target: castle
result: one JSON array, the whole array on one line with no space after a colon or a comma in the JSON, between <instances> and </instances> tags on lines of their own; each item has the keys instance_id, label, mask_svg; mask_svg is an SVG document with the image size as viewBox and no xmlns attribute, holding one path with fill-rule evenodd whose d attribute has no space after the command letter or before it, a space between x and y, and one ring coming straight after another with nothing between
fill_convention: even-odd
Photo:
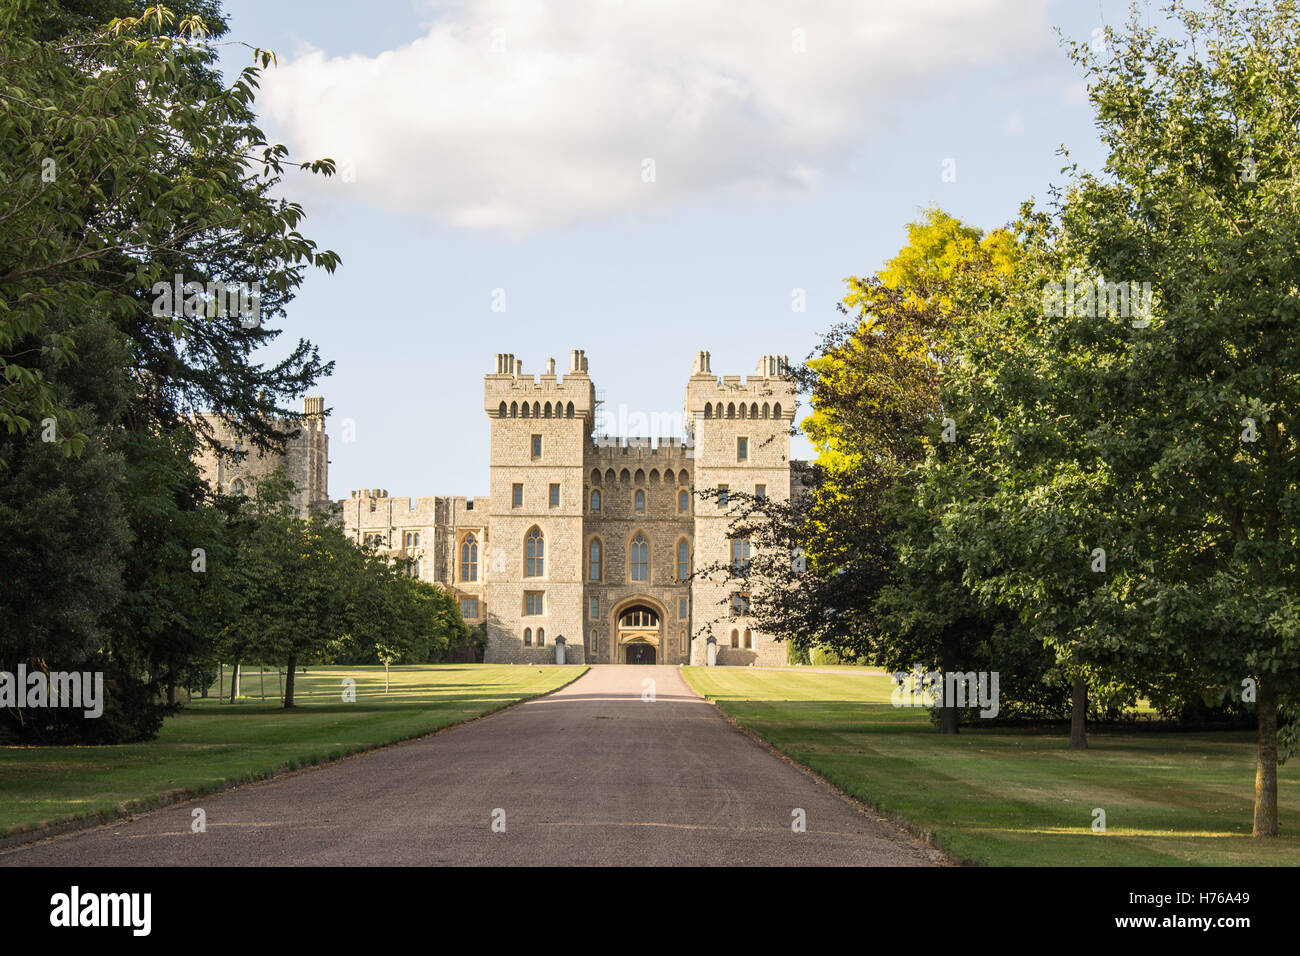
<instances>
[{"instance_id":1,"label":"castle","mask_svg":"<svg viewBox=\"0 0 1300 956\"><path fill-rule=\"evenodd\" d=\"M562 378L551 358L541 376L527 375L513 354L499 354L484 381L484 408L490 427L489 494L475 497L394 497L379 489L354 490L333 509L355 542L410 561L410 574L452 590L468 623L486 622L488 663L543 663L557 660L555 644L563 637L566 663L650 663L785 664L785 647L751 625L748 594L716 576L691 576L697 566L751 561L751 542L726 537L733 516L728 491L785 501L791 493L790 433L797 398L784 356L763 356L754 375L716 377L707 351L698 353L684 395L685 438L627 439L598 437L598 402L584 352L576 349ZM326 436L316 424L321 398L307 398L304 431L285 449L285 470L301 489L297 503L304 511L325 501ZM254 477L249 466L207 464L217 487Z\"/></svg>"},{"instance_id":2,"label":"castle","mask_svg":"<svg viewBox=\"0 0 1300 956\"><path fill-rule=\"evenodd\" d=\"M216 442L215 448L201 441L195 460L201 476L220 494L251 494L252 485L280 468L295 487L289 502L303 515L330 506L327 490L328 460L328 437L325 431L325 414L323 397L304 397L302 418L296 429L281 421L275 424L280 432L297 432L288 439L283 453L270 452L251 447L218 416L208 413L195 416L205 421Z\"/></svg>"}]
</instances>

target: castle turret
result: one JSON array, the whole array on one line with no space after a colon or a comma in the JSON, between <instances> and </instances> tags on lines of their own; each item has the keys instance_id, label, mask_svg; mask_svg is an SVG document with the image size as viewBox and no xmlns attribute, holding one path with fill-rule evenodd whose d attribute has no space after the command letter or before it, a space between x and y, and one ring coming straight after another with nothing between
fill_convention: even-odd
<instances>
[{"instance_id":1,"label":"castle turret","mask_svg":"<svg viewBox=\"0 0 1300 956\"><path fill-rule=\"evenodd\" d=\"M509 353L497 354L494 373L485 376L484 408L491 427L490 490L493 507L487 534L493 544L488 560L487 603L493 609L488 626L487 660L502 662L553 662L555 637L568 636L567 661L582 662L582 605L583 461L594 425L595 395L582 350L570 351L570 369L561 379L551 358L540 377L522 374L522 362Z\"/></svg>"},{"instance_id":2,"label":"castle turret","mask_svg":"<svg viewBox=\"0 0 1300 956\"><path fill-rule=\"evenodd\" d=\"M696 490L725 491L727 496L696 501L695 513L695 543L697 559L702 565L746 559L750 543L727 538L736 504L731 496L737 494L788 501L790 490L790 430L796 408L796 390L785 356L763 355L753 376L712 376L708 352L702 352L686 389L685 410L694 444ZM690 654L693 663L705 663L705 639L710 633L717 641L719 663L785 662L780 647L770 636L757 633L748 614L749 595L742 582L700 578L692 582L695 634Z\"/></svg>"}]
</instances>

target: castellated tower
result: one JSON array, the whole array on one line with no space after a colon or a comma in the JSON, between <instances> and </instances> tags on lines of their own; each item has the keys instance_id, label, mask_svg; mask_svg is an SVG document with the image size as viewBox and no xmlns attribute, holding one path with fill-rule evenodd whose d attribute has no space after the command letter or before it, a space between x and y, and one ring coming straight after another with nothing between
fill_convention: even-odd
<instances>
[{"instance_id":1,"label":"castellated tower","mask_svg":"<svg viewBox=\"0 0 1300 956\"><path fill-rule=\"evenodd\" d=\"M330 504L327 487L328 465L328 436L325 430L324 398L320 396L308 396L303 399L303 417L298 438L291 441L286 463L286 473L299 490L298 506L304 513L328 508Z\"/></svg>"},{"instance_id":2,"label":"castellated tower","mask_svg":"<svg viewBox=\"0 0 1300 956\"><path fill-rule=\"evenodd\" d=\"M490 504L484 538L490 545L484 555L487 663L554 662L556 637L565 636L567 663L707 663L707 635L716 637L718 664L784 664L785 647L753 628L742 583L692 579L695 568L750 557L746 542L735 553L727 536L731 508L698 498L699 491L720 487L786 500L792 490L789 431L795 410L795 391L784 357L765 355L750 378L713 376L707 351L699 353L685 396L685 440L679 434L656 438L592 437L597 406L584 352L575 350L562 380L550 360L542 376L525 375L513 354L497 354L494 372L485 377L485 408L491 428Z\"/></svg>"},{"instance_id":3,"label":"castellated tower","mask_svg":"<svg viewBox=\"0 0 1300 956\"><path fill-rule=\"evenodd\" d=\"M511 354L497 354L493 373L485 376L484 407L490 423L490 485L489 548L486 555L487 661L501 663L554 662L556 637L565 636L567 662L583 663L583 463L594 425L595 395L583 351L573 350L563 379L556 374L554 358L548 361L544 375L524 375L521 363Z\"/></svg>"},{"instance_id":4,"label":"castellated tower","mask_svg":"<svg viewBox=\"0 0 1300 956\"><path fill-rule=\"evenodd\" d=\"M696 490L722 489L788 501L791 489L790 430L795 415L796 391L785 356L766 355L761 358L755 373L742 380L740 376L717 377L711 372L709 352L699 352L686 391L686 422L694 442ZM717 664L785 665L785 646L754 629L747 611L751 596L739 581L699 580L692 581L693 634L691 664L707 664L707 636L717 639ZM718 500L695 500L694 532L697 566L750 557L748 542L733 542L727 538L732 508Z\"/></svg>"},{"instance_id":5,"label":"castellated tower","mask_svg":"<svg viewBox=\"0 0 1300 956\"><path fill-rule=\"evenodd\" d=\"M331 504L328 494L328 437L325 431L324 397L308 396L303 399L303 416L296 425L277 420L277 430L298 433L288 439L282 453L264 452L252 447L235 429L217 415L200 413L212 428L219 450L204 444L196 453L195 461L203 478L219 493L252 495L258 481L280 468L296 488L289 501L304 518L317 510L329 508Z\"/></svg>"}]
</instances>

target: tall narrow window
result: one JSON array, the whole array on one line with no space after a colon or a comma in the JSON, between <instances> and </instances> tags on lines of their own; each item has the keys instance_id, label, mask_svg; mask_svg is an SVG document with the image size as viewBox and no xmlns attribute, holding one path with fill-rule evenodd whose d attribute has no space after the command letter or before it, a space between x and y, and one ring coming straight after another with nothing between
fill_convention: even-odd
<instances>
[{"instance_id":1,"label":"tall narrow window","mask_svg":"<svg viewBox=\"0 0 1300 956\"><path fill-rule=\"evenodd\" d=\"M531 628L525 628L524 635L524 646L532 646L532 635Z\"/></svg>"},{"instance_id":2,"label":"tall narrow window","mask_svg":"<svg viewBox=\"0 0 1300 956\"><path fill-rule=\"evenodd\" d=\"M465 582L472 582L477 580L478 545L475 535L470 534L462 541L460 560L460 581Z\"/></svg>"},{"instance_id":3,"label":"tall narrow window","mask_svg":"<svg viewBox=\"0 0 1300 956\"><path fill-rule=\"evenodd\" d=\"M523 504L523 483L514 483L512 486L512 495L511 504L512 508L520 508Z\"/></svg>"},{"instance_id":4,"label":"tall narrow window","mask_svg":"<svg viewBox=\"0 0 1300 956\"><path fill-rule=\"evenodd\" d=\"M679 599L679 619L684 621L688 616L688 598L683 597Z\"/></svg>"},{"instance_id":5,"label":"tall narrow window","mask_svg":"<svg viewBox=\"0 0 1300 956\"><path fill-rule=\"evenodd\" d=\"M766 500L766 486L763 484L759 484L755 486L755 497L758 503L763 504Z\"/></svg>"},{"instance_id":6,"label":"tall narrow window","mask_svg":"<svg viewBox=\"0 0 1300 956\"><path fill-rule=\"evenodd\" d=\"M531 457L534 459L540 458L542 454L542 436L538 434L531 435Z\"/></svg>"},{"instance_id":7,"label":"tall narrow window","mask_svg":"<svg viewBox=\"0 0 1300 956\"><path fill-rule=\"evenodd\" d=\"M544 628L537 628L537 646L545 646L545 633Z\"/></svg>"},{"instance_id":8,"label":"tall narrow window","mask_svg":"<svg viewBox=\"0 0 1300 956\"><path fill-rule=\"evenodd\" d=\"M689 505L689 492L685 490L679 491L678 500L678 508L679 512L687 512Z\"/></svg>"},{"instance_id":9,"label":"tall narrow window","mask_svg":"<svg viewBox=\"0 0 1300 956\"><path fill-rule=\"evenodd\" d=\"M549 489L549 505L553 508L559 507L560 503L560 484L550 484Z\"/></svg>"},{"instance_id":10,"label":"tall narrow window","mask_svg":"<svg viewBox=\"0 0 1300 956\"><path fill-rule=\"evenodd\" d=\"M589 605L589 616L591 620L599 620L599 597L595 596L590 598Z\"/></svg>"},{"instance_id":11,"label":"tall narrow window","mask_svg":"<svg viewBox=\"0 0 1300 956\"><path fill-rule=\"evenodd\" d=\"M752 631L747 628L744 632L743 645L745 649L752 649Z\"/></svg>"},{"instance_id":12,"label":"tall narrow window","mask_svg":"<svg viewBox=\"0 0 1300 956\"><path fill-rule=\"evenodd\" d=\"M630 554L630 576L632 581L648 581L648 545L643 535L638 533L631 543Z\"/></svg>"},{"instance_id":13,"label":"tall narrow window","mask_svg":"<svg viewBox=\"0 0 1300 956\"><path fill-rule=\"evenodd\" d=\"M589 547L589 580L594 581L600 581L602 578L602 552L600 540L591 540Z\"/></svg>"},{"instance_id":14,"label":"tall narrow window","mask_svg":"<svg viewBox=\"0 0 1300 956\"><path fill-rule=\"evenodd\" d=\"M591 652L594 657L598 652L598 648L599 644L598 639L598 633L595 631L591 631Z\"/></svg>"},{"instance_id":15,"label":"tall narrow window","mask_svg":"<svg viewBox=\"0 0 1300 956\"><path fill-rule=\"evenodd\" d=\"M737 437L737 461L744 461L748 459L748 441L747 437Z\"/></svg>"},{"instance_id":16,"label":"tall narrow window","mask_svg":"<svg viewBox=\"0 0 1300 956\"><path fill-rule=\"evenodd\" d=\"M727 507L728 501L729 486L725 484L720 484L718 487L718 503L720 507Z\"/></svg>"},{"instance_id":17,"label":"tall narrow window","mask_svg":"<svg viewBox=\"0 0 1300 956\"><path fill-rule=\"evenodd\" d=\"M645 511L645 495L644 491L639 490L635 492L635 512L642 515Z\"/></svg>"},{"instance_id":18,"label":"tall narrow window","mask_svg":"<svg viewBox=\"0 0 1300 956\"><path fill-rule=\"evenodd\" d=\"M601 494L599 490L593 490L590 497L591 505L591 511L596 512L601 511Z\"/></svg>"},{"instance_id":19,"label":"tall narrow window","mask_svg":"<svg viewBox=\"0 0 1300 956\"><path fill-rule=\"evenodd\" d=\"M679 581L685 581L690 575L689 545L687 541L683 539L678 545L677 552L677 576Z\"/></svg>"},{"instance_id":20,"label":"tall narrow window","mask_svg":"<svg viewBox=\"0 0 1300 956\"><path fill-rule=\"evenodd\" d=\"M737 629L732 629L730 635L730 646L733 648L739 648L739 633Z\"/></svg>"},{"instance_id":21,"label":"tall narrow window","mask_svg":"<svg viewBox=\"0 0 1300 956\"><path fill-rule=\"evenodd\" d=\"M737 539L732 542L732 570L737 573L744 573L748 571L750 563L750 539Z\"/></svg>"},{"instance_id":22,"label":"tall narrow window","mask_svg":"<svg viewBox=\"0 0 1300 956\"><path fill-rule=\"evenodd\" d=\"M540 530L535 527L529 533L526 540L526 558L525 577L539 577L544 575L544 538Z\"/></svg>"}]
</instances>

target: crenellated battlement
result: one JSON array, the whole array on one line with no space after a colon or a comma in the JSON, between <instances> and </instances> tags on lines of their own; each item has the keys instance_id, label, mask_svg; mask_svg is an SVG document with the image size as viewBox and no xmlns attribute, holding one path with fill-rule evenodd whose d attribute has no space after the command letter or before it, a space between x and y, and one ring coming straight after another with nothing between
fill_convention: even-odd
<instances>
[{"instance_id":1,"label":"crenellated battlement","mask_svg":"<svg viewBox=\"0 0 1300 956\"><path fill-rule=\"evenodd\" d=\"M511 353L498 353L495 357L495 372L486 376L484 408L490 418L576 418L591 419L595 404L594 388L587 373L587 360L583 350L570 350L570 368L562 378L557 374L554 358L547 359L545 372L539 375L524 374L521 362Z\"/></svg>"},{"instance_id":2,"label":"crenellated battlement","mask_svg":"<svg viewBox=\"0 0 1300 956\"><path fill-rule=\"evenodd\" d=\"M680 460L694 459L694 447L677 437L665 437L658 440L657 446L647 437L601 436L590 449L587 456L588 463L595 464L606 462L646 459L659 461Z\"/></svg>"},{"instance_id":3,"label":"crenellated battlement","mask_svg":"<svg viewBox=\"0 0 1300 956\"><path fill-rule=\"evenodd\" d=\"M686 410L689 417L708 419L722 418L790 421L794 418L796 402L796 387L790 374L788 358L782 355L765 355L760 358L755 373L746 377L737 375L715 376L711 370L711 358L709 352L699 352L686 391Z\"/></svg>"}]
</instances>

